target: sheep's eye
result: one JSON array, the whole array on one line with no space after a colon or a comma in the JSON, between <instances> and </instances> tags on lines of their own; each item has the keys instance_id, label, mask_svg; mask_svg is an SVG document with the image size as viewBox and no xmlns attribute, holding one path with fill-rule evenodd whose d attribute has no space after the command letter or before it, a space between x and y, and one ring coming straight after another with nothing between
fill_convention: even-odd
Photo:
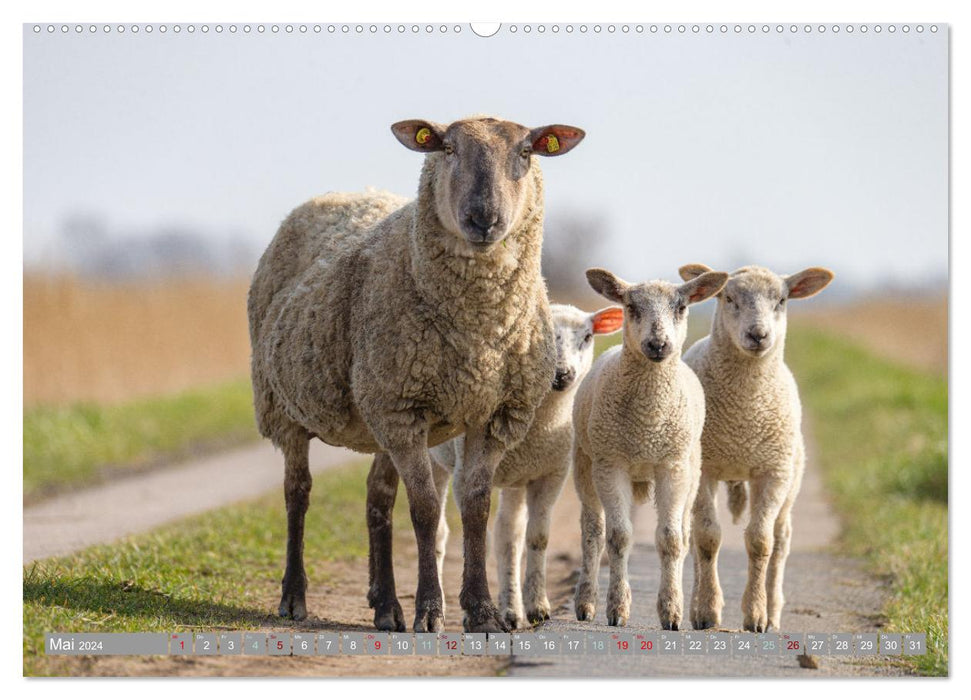
<instances>
[{"instance_id":1,"label":"sheep's eye","mask_svg":"<svg viewBox=\"0 0 971 700\"><path fill-rule=\"evenodd\" d=\"M726 295L725 298L726 303L731 306L734 306L735 304L734 300L729 296Z\"/></svg>"},{"instance_id":2,"label":"sheep's eye","mask_svg":"<svg viewBox=\"0 0 971 700\"><path fill-rule=\"evenodd\" d=\"M779 310L783 309L785 307L786 299L782 298L778 303L776 308Z\"/></svg>"},{"instance_id":3,"label":"sheep's eye","mask_svg":"<svg viewBox=\"0 0 971 700\"><path fill-rule=\"evenodd\" d=\"M525 158L529 158L532 152L532 150L530 146L524 146L520 152L520 156L525 159Z\"/></svg>"},{"instance_id":4,"label":"sheep's eye","mask_svg":"<svg viewBox=\"0 0 971 700\"><path fill-rule=\"evenodd\" d=\"M584 337L581 345L585 345L591 341L593 336L592 333L588 332Z\"/></svg>"},{"instance_id":5,"label":"sheep's eye","mask_svg":"<svg viewBox=\"0 0 971 700\"><path fill-rule=\"evenodd\" d=\"M454 152L454 146L451 144L446 143L444 146L444 153L447 155L452 155Z\"/></svg>"},{"instance_id":6,"label":"sheep's eye","mask_svg":"<svg viewBox=\"0 0 971 700\"><path fill-rule=\"evenodd\" d=\"M677 307L677 313L679 316L683 316L687 310L687 306L683 304L682 304Z\"/></svg>"}]
</instances>

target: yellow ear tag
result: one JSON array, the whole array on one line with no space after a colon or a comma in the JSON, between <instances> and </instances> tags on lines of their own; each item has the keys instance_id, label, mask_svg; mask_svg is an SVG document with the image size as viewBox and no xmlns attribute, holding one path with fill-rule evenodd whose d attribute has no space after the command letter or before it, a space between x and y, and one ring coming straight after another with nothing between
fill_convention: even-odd
<instances>
[{"instance_id":1,"label":"yellow ear tag","mask_svg":"<svg viewBox=\"0 0 971 700\"><path fill-rule=\"evenodd\" d=\"M547 137L547 141L546 145L548 153L553 153L559 150L560 146L557 138L555 135L549 134Z\"/></svg>"},{"instance_id":2,"label":"yellow ear tag","mask_svg":"<svg viewBox=\"0 0 971 700\"><path fill-rule=\"evenodd\" d=\"M431 134L430 128L423 127L417 131L415 138L416 142L423 145L427 142Z\"/></svg>"}]
</instances>

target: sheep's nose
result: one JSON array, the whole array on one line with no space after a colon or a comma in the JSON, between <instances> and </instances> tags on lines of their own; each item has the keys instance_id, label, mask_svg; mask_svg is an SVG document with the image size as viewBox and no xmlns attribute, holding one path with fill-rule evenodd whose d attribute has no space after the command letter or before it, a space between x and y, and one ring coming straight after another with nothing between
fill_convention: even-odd
<instances>
[{"instance_id":1,"label":"sheep's nose","mask_svg":"<svg viewBox=\"0 0 971 700\"><path fill-rule=\"evenodd\" d=\"M576 377L576 372L572 369L565 369L557 368L555 374L552 388L557 391L561 391L567 388L572 384Z\"/></svg>"},{"instance_id":2,"label":"sheep's nose","mask_svg":"<svg viewBox=\"0 0 971 700\"><path fill-rule=\"evenodd\" d=\"M473 230L484 238L498 222L499 218L498 213L490 209L484 208L474 208L469 214L467 222Z\"/></svg>"},{"instance_id":3,"label":"sheep's nose","mask_svg":"<svg viewBox=\"0 0 971 700\"><path fill-rule=\"evenodd\" d=\"M652 339L644 343L643 349L646 356L653 361L658 362L669 356L671 352L671 344L666 340Z\"/></svg>"},{"instance_id":4,"label":"sheep's nose","mask_svg":"<svg viewBox=\"0 0 971 700\"><path fill-rule=\"evenodd\" d=\"M753 327L748 330L747 335L748 339L755 345L761 347L769 336L768 330L762 327Z\"/></svg>"}]
</instances>

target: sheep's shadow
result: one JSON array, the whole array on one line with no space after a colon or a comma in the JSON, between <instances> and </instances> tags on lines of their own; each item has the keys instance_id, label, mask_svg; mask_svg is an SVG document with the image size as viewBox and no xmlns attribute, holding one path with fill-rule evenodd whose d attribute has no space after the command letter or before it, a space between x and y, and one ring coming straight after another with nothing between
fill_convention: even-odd
<instances>
[{"instance_id":1,"label":"sheep's shadow","mask_svg":"<svg viewBox=\"0 0 971 700\"><path fill-rule=\"evenodd\" d=\"M88 578L23 581L23 601L77 611L79 626L85 626L84 612L131 618L164 616L174 619L177 625L213 628L237 628L241 625L263 625L273 618L266 610L191 599L141 587L127 582L103 581Z\"/></svg>"}]
</instances>

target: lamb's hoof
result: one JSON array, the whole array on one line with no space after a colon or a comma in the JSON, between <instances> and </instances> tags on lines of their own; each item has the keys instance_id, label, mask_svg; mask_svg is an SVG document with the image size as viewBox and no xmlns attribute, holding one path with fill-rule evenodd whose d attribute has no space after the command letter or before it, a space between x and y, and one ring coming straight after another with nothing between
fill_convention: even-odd
<instances>
[{"instance_id":1,"label":"lamb's hoof","mask_svg":"<svg viewBox=\"0 0 971 700\"><path fill-rule=\"evenodd\" d=\"M405 632L406 628L403 611L398 601L395 599L391 601L375 607L374 624L376 629L380 631Z\"/></svg>"},{"instance_id":2,"label":"lamb's hoof","mask_svg":"<svg viewBox=\"0 0 971 700\"><path fill-rule=\"evenodd\" d=\"M295 621L305 620L307 616L307 612L304 593L290 592L284 592L279 605L278 612L280 617L292 619Z\"/></svg>"},{"instance_id":3,"label":"lamb's hoof","mask_svg":"<svg viewBox=\"0 0 971 700\"><path fill-rule=\"evenodd\" d=\"M487 632L485 633L509 632L510 628L497 609L489 600L474 603L466 609L463 621L464 632L476 633Z\"/></svg>"},{"instance_id":4,"label":"lamb's hoof","mask_svg":"<svg viewBox=\"0 0 971 700\"><path fill-rule=\"evenodd\" d=\"M712 619L692 619L692 625L695 630L703 630L716 628L720 624L718 620Z\"/></svg>"},{"instance_id":5,"label":"lamb's hoof","mask_svg":"<svg viewBox=\"0 0 971 700\"><path fill-rule=\"evenodd\" d=\"M524 616L520 614L515 610L511 608L507 608L503 613L502 616L510 630L522 629L524 625Z\"/></svg>"},{"instance_id":6,"label":"lamb's hoof","mask_svg":"<svg viewBox=\"0 0 971 700\"><path fill-rule=\"evenodd\" d=\"M595 618L595 606L591 603L580 603L576 605L576 616L578 621L593 621Z\"/></svg>"},{"instance_id":7,"label":"lamb's hoof","mask_svg":"<svg viewBox=\"0 0 971 700\"><path fill-rule=\"evenodd\" d=\"M671 620L669 621L662 621L661 626L662 630L669 631L679 631L680 627L680 621Z\"/></svg>"},{"instance_id":8,"label":"lamb's hoof","mask_svg":"<svg viewBox=\"0 0 971 700\"><path fill-rule=\"evenodd\" d=\"M607 621L609 626L623 627L627 625L629 615L621 611L608 611L607 616Z\"/></svg>"},{"instance_id":9,"label":"lamb's hoof","mask_svg":"<svg viewBox=\"0 0 971 700\"><path fill-rule=\"evenodd\" d=\"M743 625L744 630L748 632L752 632L761 633L767 631L767 624L762 621L746 620Z\"/></svg>"},{"instance_id":10,"label":"lamb's hoof","mask_svg":"<svg viewBox=\"0 0 971 700\"><path fill-rule=\"evenodd\" d=\"M433 601L419 602L416 607L416 615L414 625L414 632L418 633L429 632L441 632L444 628L444 615L440 601L435 600Z\"/></svg>"},{"instance_id":11,"label":"lamb's hoof","mask_svg":"<svg viewBox=\"0 0 971 700\"><path fill-rule=\"evenodd\" d=\"M530 624L536 625L550 619L551 615L550 604L545 600L526 610L526 617Z\"/></svg>"}]
</instances>

